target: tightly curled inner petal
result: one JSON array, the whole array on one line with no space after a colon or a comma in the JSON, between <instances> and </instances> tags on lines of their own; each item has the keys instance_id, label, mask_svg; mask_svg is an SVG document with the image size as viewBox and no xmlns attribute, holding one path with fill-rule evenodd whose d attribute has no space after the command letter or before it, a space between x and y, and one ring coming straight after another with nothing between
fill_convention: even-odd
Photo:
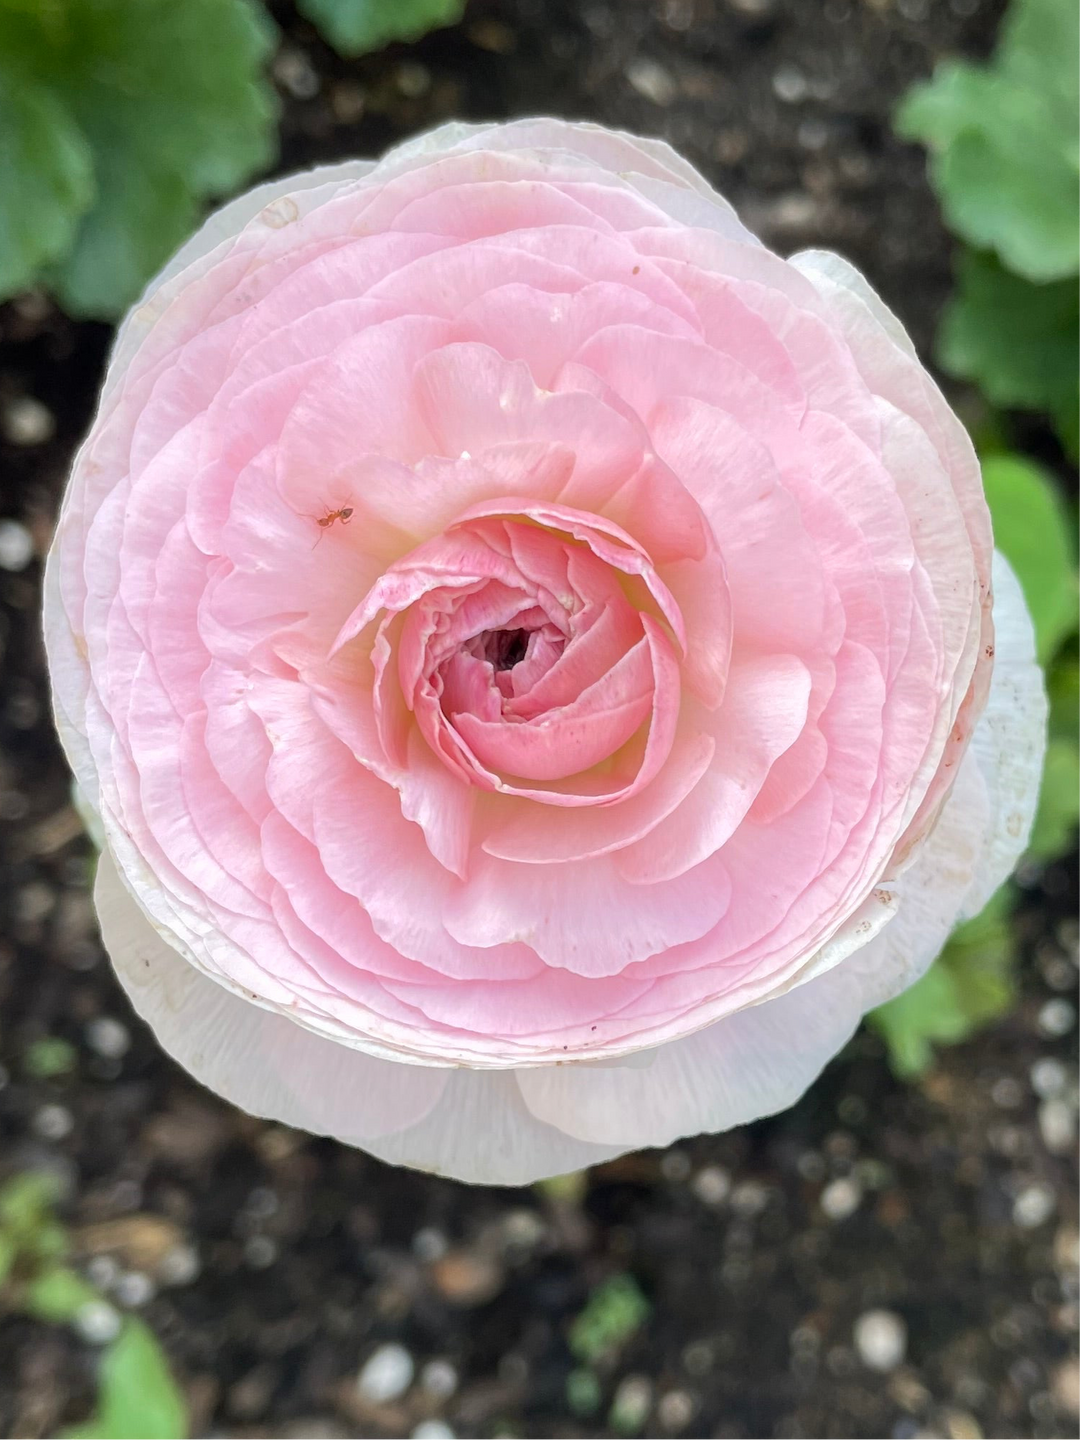
<instances>
[{"instance_id":1,"label":"tightly curled inner petal","mask_svg":"<svg viewBox=\"0 0 1080 1440\"><path fill-rule=\"evenodd\" d=\"M486 505L389 568L349 618L335 642L334 653L346 656L368 640L381 707L409 713L431 750L465 784L551 803L610 803L648 782L668 757L679 709L677 652L686 631L681 613L642 551L613 527L598 531L589 516L560 508L518 517ZM570 782L580 776L582 788L536 789L520 782ZM385 613L402 617L391 632L375 623ZM643 747L627 749L637 735L646 736Z\"/></svg>"}]
</instances>

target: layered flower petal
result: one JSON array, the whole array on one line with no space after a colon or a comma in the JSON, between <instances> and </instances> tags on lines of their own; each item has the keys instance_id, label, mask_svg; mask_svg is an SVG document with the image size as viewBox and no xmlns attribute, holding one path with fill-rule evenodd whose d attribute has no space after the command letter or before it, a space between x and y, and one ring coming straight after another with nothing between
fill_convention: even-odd
<instances>
[{"instance_id":1,"label":"layered flower petal","mask_svg":"<svg viewBox=\"0 0 1080 1440\"><path fill-rule=\"evenodd\" d=\"M182 1064L245 1108L357 1143L386 1158L474 1180L516 1184L690 1132L741 1123L794 1100L866 1011L922 973L958 919L979 909L1024 846L1041 768L1044 704L1022 601L1008 569L992 569L990 528L973 451L898 323L845 261L811 252L787 263L765 251L701 177L662 144L563 121L444 127L385 156L270 183L219 212L163 272L121 330L92 432L77 457L47 570L45 618L58 724L78 781L105 834L97 896L106 943L135 1005Z\"/></svg>"}]
</instances>

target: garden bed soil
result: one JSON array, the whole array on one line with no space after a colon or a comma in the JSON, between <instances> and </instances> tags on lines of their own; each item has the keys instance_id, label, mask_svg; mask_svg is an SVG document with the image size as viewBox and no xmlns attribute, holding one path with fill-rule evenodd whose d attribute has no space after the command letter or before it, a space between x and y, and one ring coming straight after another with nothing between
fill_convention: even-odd
<instances>
[{"instance_id":1,"label":"garden bed soil","mask_svg":"<svg viewBox=\"0 0 1080 1440\"><path fill-rule=\"evenodd\" d=\"M36 294L0 308L0 513L29 532L34 558L0 572L0 1167L46 1166L58 1176L81 1261L143 1313L163 1342L192 1405L194 1433L233 1436L402 1436L438 1419L460 1436L686 1435L699 1436L1065 1436L1077 1434L1077 1222L1072 1146L1047 1120L1047 1088L1075 1086L1076 886L1069 863L1029 876L1021 918L1022 1000L1008 1020L947 1054L917 1086L892 1078L879 1040L862 1033L794 1110L725 1137L699 1139L602 1166L563 1191L472 1188L384 1166L359 1152L243 1116L202 1089L165 1057L129 1008L97 942L88 891L90 850L69 802L67 771L50 724L38 615L41 564L72 450L89 421L110 337L105 326L73 323ZM837 247L857 263L904 320L925 355L950 277L950 255L919 151L892 138L888 116L906 87L948 52L987 52L1002 6L993 0L473 0L464 25L350 64L336 57L284 5L275 9L286 36L273 73L283 98L282 170L381 149L438 120L547 112L664 136L705 171L776 248ZM94 1351L76 1336L0 1312L0 1435L47 1436L85 1416L93 1400ZM568 1331L596 1284L629 1273L650 1302L648 1318L590 1382L574 1378ZM361 1364L387 1342L405 1348L418 1376L401 1399L375 1405L356 1384ZM76 1047L75 1070L52 1080L33 1079L35 1046L49 1036Z\"/></svg>"}]
</instances>

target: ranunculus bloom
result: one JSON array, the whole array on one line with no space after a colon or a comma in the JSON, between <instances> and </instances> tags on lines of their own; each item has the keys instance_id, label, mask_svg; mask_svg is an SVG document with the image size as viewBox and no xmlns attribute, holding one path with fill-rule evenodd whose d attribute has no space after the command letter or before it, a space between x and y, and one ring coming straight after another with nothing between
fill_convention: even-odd
<instances>
[{"instance_id":1,"label":"ranunculus bloom","mask_svg":"<svg viewBox=\"0 0 1080 1440\"><path fill-rule=\"evenodd\" d=\"M270 183L224 208L172 262L121 330L98 417L75 465L47 574L46 622L59 725L79 782L105 831L96 895L105 941L135 1006L193 1075L250 1111L359 1144L380 1157L471 1180L518 1183L776 1111L796 1099L865 1013L922 973L958 919L979 909L1025 844L1042 758L1043 698L1027 616L1013 577L992 561L992 536L974 452L895 319L844 261L814 252L783 261L761 246L699 175L663 145L583 125L538 121L483 127L452 125L395 150L377 166L349 163Z\"/></svg>"}]
</instances>

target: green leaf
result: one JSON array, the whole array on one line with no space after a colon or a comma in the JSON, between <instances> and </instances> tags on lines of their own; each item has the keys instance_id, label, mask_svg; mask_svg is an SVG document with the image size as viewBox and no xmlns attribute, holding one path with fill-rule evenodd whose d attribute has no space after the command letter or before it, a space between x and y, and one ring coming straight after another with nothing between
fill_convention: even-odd
<instances>
[{"instance_id":1,"label":"green leaf","mask_svg":"<svg viewBox=\"0 0 1080 1440\"><path fill-rule=\"evenodd\" d=\"M896 129L903 137L923 141L931 151L930 176L950 228L973 246L995 250L1010 269L1034 282L1074 276L1078 269L1080 174L1077 67L1078 26L1076 0L1013 0L994 61L988 68L952 61L939 65L931 81L913 87L896 113Z\"/></svg>"},{"instance_id":2,"label":"green leaf","mask_svg":"<svg viewBox=\"0 0 1080 1440\"><path fill-rule=\"evenodd\" d=\"M1078 595L1071 523L1054 477L1037 464L1016 454L995 454L983 459L983 480L994 528L995 542L1017 573L1034 624L1039 659L1045 666L1053 656L1064 638L1076 628Z\"/></svg>"},{"instance_id":3,"label":"green leaf","mask_svg":"<svg viewBox=\"0 0 1080 1440\"><path fill-rule=\"evenodd\" d=\"M75 121L60 99L38 84L15 73L10 65L0 65L0 176L3 180L0 207L0 300L32 285L41 267L65 253L72 245L80 218L93 201L94 187L90 149Z\"/></svg>"},{"instance_id":4,"label":"green leaf","mask_svg":"<svg viewBox=\"0 0 1080 1440\"><path fill-rule=\"evenodd\" d=\"M123 139L113 148L102 142L106 123L99 121L92 127L99 156L98 175L100 202L83 223L73 252L52 275L52 284L64 309L74 317L111 318L137 300L148 277L160 268L195 228L200 207L178 175L154 170L152 152L139 154L139 143Z\"/></svg>"},{"instance_id":5,"label":"green leaf","mask_svg":"<svg viewBox=\"0 0 1080 1440\"><path fill-rule=\"evenodd\" d=\"M70 1440L182 1440L188 1433L188 1417L185 1402L170 1372L166 1358L155 1336L143 1322L128 1316L118 1337L102 1353L99 1370L99 1392L97 1405L91 1418L81 1425L66 1429L61 1433Z\"/></svg>"},{"instance_id":6,"label":"green leaf","mask_svg":"<svg viewBox=\"0 0 1080 1440\"><path fill-rule=\"evenodd\" d=\"M633 1336L649 1316L650 1306L633 1277L628 1274L620 1274L609 1278L594 1289L584 1308L574 1321L568 1337L570 1349L578 1360L589 1366L612 1356Z\"/></svg>"},{"instance_id":7,"label":"green leaf","mask_svg":"<svg viewBox=\"0 0 1080 1440\"><path fill-rule=\"evenodd\" d=\"M958 290L945 311L937 341L937 358L944 369L955 376L976 382L994 405L1047 412L1051 417L1067 449L1076 454L1080 379L1077 348L1080 341L1080 305L1075 281L1036 285L1010 274L989 254L967 251L960 259L957 276Z\"/></svg>"},{"instance_id":8,"label":"green leaf","mask_svg":"<svg viewBox=\"0 0 1080 1440\"><path fill-rule=\"evenodd\" d=\"M581 1205L588 1190L588 1174L584 1171L577 1171L551 1177L535 1182L534 1188L542 1195L545 1200L553 1204L577 1208Z\"/></svg>"},{"instance_id":9,"label":"green leaf","mask_svg":"<svg viewBox=\"0 0 1080 1440\"><path fill-rule=\"evenodd\" d=\"M0 1288L2 1288L14 1265L18 1254L18 1248L13 1236L0 1231Z\"/></svg>"},{"instance_id":10,"label":"green leaf","mask_svg":"<svg viewBox=\"0 0 1080 1440\"><path fill-rule=\"evenodd\" d=\"M54 1176L45 1172L27 1171L14 1176L0 1188L0 1228L13 1236L20 1245L31 1242L36 1232L51 1221L52 1210L58 1197L58 1185Z\"/></svg>"},{"instance_id":11,"label":"green leaf","mask_svg":"<svg viewBox=\"0 0 1080 1440\"><path fill-rule=\"evenodd\" d=\"M29 1077L36 1080L48 1080L68 1074L77 1066L77 1053L74 1046L60 1037L44 1036L28 1046L23 1058L23 1068Z\"/></svg>"},{"instance_id":12,"label":"green leaf","mask_svg":"<svg viewBox=\"0 0 1080 1440\"><path fill-rule=\"evenodd\" d=\"M1052 738L1048 743L1037 812L1027 852L1039 860L1051 860L1067 851L1072 845L1075 827L1080 819L1080 758L1075 736L1068 739Z\"/></svg>"},{"instance_id":13,"label":"green leaf","mask_svg":"<svg viewBox=\"0 0 1080 1440\"><path fill-rule=\"evenodd\" d=\"M870 1025L884 1037L893 1071L905 1079L924 1073L933 1059L934 1045L958 1043L1010 1008L1014 993L1015 944L1009 919L1013 897L1008 886L999 890L978 917L957 928L941 956L915 985L867 1016Z\"/></svg>"},{"instance_id":14,"label":"green leaf","mask_svg":"<svg viewBox=\"0 0 1080 1440\"><path fill-rule=\"evenodd\" d=\"M586 1419L596 1414L600 1407L603 1397L602 1389L599 1379L590 1369L582 1367L572 1370L567 1376L565 1388L566 1402L571 1413L580 1418Z\"/></svg>"},{"instance_id":15,"label":"green leaf","mask_svg":"<svg viewBox=\"0 0 1080 1440\"><path fill-rule=\"evenodd\" d=\"M35 1318L56 1324L70 1323L85 1305L100 1303L101 1297L97 1290L71 1269L61 1264L42 1268L27 1284L23 1298L24 1309Z\"/></svg>"},{"instance_id":16,"label":"green leaf","mask_svg":"<svg viewBox=\"0 0 1080 1440\"><path fill-rule=\"evenodd\" d=\"M135 300L146 282L192 229L204 199L229 193L273 159L275 101L261 72L277 33L260 5L253 0L46 0L32 7L21 0L0 0L0 54L69 113L92 163L97 194L74 235L54 251L53 283L72 314L111 317ZM12 204L7 188L0 192L0 207L9 212Z\"/></svg>"},{"instance_id":17,"label":"green leaf","mask_svg":"<svg viewBox=\"0 0 1080 1440\"><path fill-rule=\"evenodd\" d=\"M453 25L459 21L464 11L464 0L297 0L297 9L317 27L325 40L343 57L355 57L381 48L394 41L415 41L432 29Z\"/></svg>"},{"instance_id":18,"label":"green leaf","mask_svg":"<svg viewBox=\"0 0 1080 1440\"><path fill-rule=\"evenodd\" d=\"M1074 642L1055 658L1047 676L1047 687L1050 704L1049 731L1051 737L1069 740L1076 744L1080 722L1080 662Z\"/></svg>"}]
</instances>

